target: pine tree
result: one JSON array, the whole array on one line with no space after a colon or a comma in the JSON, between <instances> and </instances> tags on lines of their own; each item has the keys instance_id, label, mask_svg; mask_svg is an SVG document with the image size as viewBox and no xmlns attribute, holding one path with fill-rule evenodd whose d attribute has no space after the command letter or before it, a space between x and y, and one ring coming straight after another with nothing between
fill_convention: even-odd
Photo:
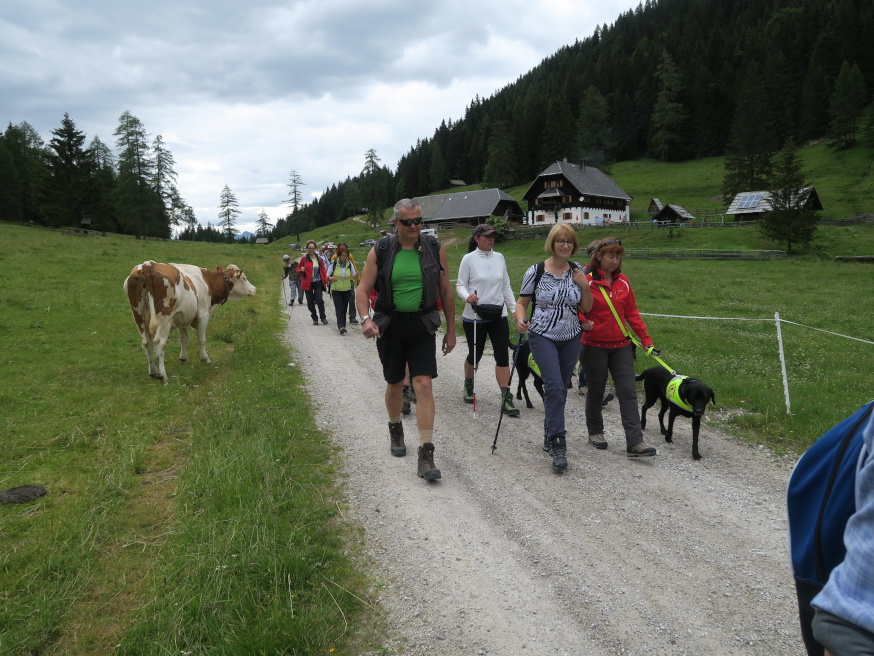
<instances>
[{"instance_id":1,"label":"pine tree","mask_svg":"<svg viewBox=\"0 0 874 656\"><path fill-rule=\"evenodd\" d=\"M746 82L739 92L725 160L725 172L723 180L723 198L727 204L740 192L766 190L773 166L774 152L777 148L773 142L773 128L761 78L755 70L748 70L745 76Z\"/></svg>"},{"instance_id":2,"label":"pine tree","mask_svg":"<svg viewBox=\"0 0 874 656\"><path fill-rule=\"evenodd\" d=\"M829 108L830 121L829 128L830 141L829 145L836 148L846 148L855 144L859 127L859 120L867 103L868 97L863 77L858 65L844 61L834 87Z\"/></svg>"},{"instance_id":3,"label":"pine tree","mask_svg":"<svg viewBox=\"0 0 874 656\"><path fill-rule=\"evenodd\" d=\"M380 160L374 149L369 149L365 154L365 163L362 173L362 199L368 210L368 219L371 226L376 228L379 224L383 209L386 204L385 197L386 193L385 180L381 174L379 164Z\"/></svg>"},{"instance_id":4,"label":"pine tree","mask_svg":"<svg viewBox=\"0 0 874 656\"><path fill-rule=\"evenodd\" d=\"M516 180L516 164L512 143L510 139L506 121L499 121L492 124L492 130L489 139L489 156L483 176L483 185L488 188L506 188L512 185Z\"/></svg>"},{"instance_id":5,"label":"pine tree","mask_svg":"<svg viewBox=\"0 0 874 656\"><path fill-rule=\"evenodd\" d=\"M269 218L262 206L258 216L256 234L257 237L268 237L273 227L273 224L269 222Z\"/></svg>"},{"instance_id":6,"label":"pine tree","mask_svg":"<svg viewBox=\"0 0 874 656\"><path fill-rule=\"evenodd\" d=\"M238 233L235 227L236 223L236 218L241 214L237 199L226 183L220 194L219 217L219 224L222 228L227 241L232 242Z\"/></svg>"},{"instance_id":7,"label":"pine tree","mask_svg":"<svg viewBox=\"0 0 874 656\"><path fill-rule=\"evenodd\" d=\"M771 210L764 213L759 223L759 229L764 238L778 242L786 242L787 253L793 253L793 246L806 246L812 241L817 227L818 217L816 212L807 208L807 196L803 189L809 185L805 182L800 162L796 154L794 143L789 139L779 153L769 183Z\"/></svg>"},{"instance_id":8,"label":"pine tree","mask_svg":"<svg viewBox=\"0 0 874 656\"><path fill-rule=\"evenodd\" d=\"M60 127L52 130L53 137L50 141L47 160L50 179L46 189L46 214L49 225L60 226L79 226L86 208L92 189L92 171L91 162L84 145L86 137L84 133L78 130L73 120L65 113Z\"/></svg>"},{"instance_id":9,"label":"pine tree","mask_svg":"<svg viewBox=\"0 0 874 656\"><path fill-rule=\"evenodd\" d=\"M677 101L681 88L682 83L680 73L671 56L667 51L663 51L657 73L659 89L651 117L651 133L649 145L651 152L663 161L667 161L673 147L680 139L679 129L686 120L686 112L682 104Z\"/></svg>"}]
</instances>

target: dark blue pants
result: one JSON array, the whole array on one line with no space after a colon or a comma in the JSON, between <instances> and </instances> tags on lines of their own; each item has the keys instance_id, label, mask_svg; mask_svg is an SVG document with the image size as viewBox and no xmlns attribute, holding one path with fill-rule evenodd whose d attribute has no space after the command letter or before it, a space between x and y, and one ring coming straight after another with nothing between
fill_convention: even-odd
<instances>
[{"instance_id":1,"label":"dark blue pants","mask_svg":"<svg viewBox=\"0 0 874 656\"><path fill-rule=\"evenodd\" d=\"M311 282L310 289L306 293L308 308L314 321L319 319L326 320L325 308L323 298L323 287L321 282ZM319 316L317 316L316 309L318 307Z\"/></svg>"}]
</instances>

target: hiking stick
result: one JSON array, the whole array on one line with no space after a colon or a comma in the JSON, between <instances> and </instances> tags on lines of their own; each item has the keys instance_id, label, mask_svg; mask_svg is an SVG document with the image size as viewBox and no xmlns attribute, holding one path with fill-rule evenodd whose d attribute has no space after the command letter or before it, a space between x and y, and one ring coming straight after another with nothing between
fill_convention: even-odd
<instances>
[{"instance_id":1,"label":"hiking stick","mask_svg":"<svg viewBox=\"0 0 874 656\"><path fill-rule=\"evenodd\" d=\"M512 388L512 380L517 364L519 354L522 345L527 337L527 330L525 334L521 334L517 333L517 343L514 355L508 383L508 387ZM491 454L493 455L496 449L497 441L504 412L504 404L502 400L499 419L492 447L491 448ZM527 324L528 320L527 319L523 321Z\"/></svg>"},{"instance_id":2,"label":"hiking stick","mask_svg":"<svg viewBox=\"0 0 874 656\"><path fill-rule=\"evenodd\" d=\"M282 285L284 301L285 301L286 305L288 305L288 299L286 293L286 288L287 284L285 280L281 280L281 285Z\"/></svg>"},{"instance_id":3,"label":"hiking stick","mask_svg":"<svg viewBox=\"0 0 874 656\"><path fill-rule=\"evenodd\" d=\"M476 313L476 309L474 308L475 313L473 331L474 338L473 339L473 394L473 417L478 419L477 410L476 385L476 375L478 367L477 354L477 347L476 332L477 328ZM477 294L476 289L473 295Z\"/></svg>"}]
</instances>

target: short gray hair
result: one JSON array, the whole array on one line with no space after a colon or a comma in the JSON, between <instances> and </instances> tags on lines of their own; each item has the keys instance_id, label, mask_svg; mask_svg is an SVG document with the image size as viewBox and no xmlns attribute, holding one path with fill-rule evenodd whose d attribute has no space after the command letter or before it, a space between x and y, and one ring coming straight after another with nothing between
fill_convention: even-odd
<instances>
[{"instance_id":1,"label":"short gray hair","mask_svg":"<svg viewBox=\"0 0 874 656\"><path fill-rule=\"evenodd\" d=\"M400 200L395 204L393 213L391 219L392 220L398 219L400 210L403 209L408 211L412 210L416 208L420 208L419 204L414 200L409 198L405 198Z\"/></svg>"}]
</instances>

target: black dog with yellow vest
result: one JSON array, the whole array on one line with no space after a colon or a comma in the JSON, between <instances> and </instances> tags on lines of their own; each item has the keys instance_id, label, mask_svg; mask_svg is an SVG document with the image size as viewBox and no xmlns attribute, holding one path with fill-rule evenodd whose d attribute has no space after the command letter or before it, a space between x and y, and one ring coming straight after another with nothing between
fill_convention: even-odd
<instances>
[{"instance_id":1,"label":"black dog with yellow vest","mask_svg":"<svg viewBox=\"0 0 874 656\"><path fill-rule=\"evenodd\" d=\"M693 435L692 456L694 460L702 459L698 447L700 422L709 402L715 403L715 395L712 389L698 379L673 373L664 367L658 366L643 371L635 380L644 380L645 401L641 409L641 427L645 429L646 423L646 411L655 404L656 400L661 400L661 409L659 413L660 430L665 437L666 442L672 443L674 420L677 415L691 418ZM669 409L669 414L667 430L664 425L663 417Z\"/></svg>"}]
</instances>

